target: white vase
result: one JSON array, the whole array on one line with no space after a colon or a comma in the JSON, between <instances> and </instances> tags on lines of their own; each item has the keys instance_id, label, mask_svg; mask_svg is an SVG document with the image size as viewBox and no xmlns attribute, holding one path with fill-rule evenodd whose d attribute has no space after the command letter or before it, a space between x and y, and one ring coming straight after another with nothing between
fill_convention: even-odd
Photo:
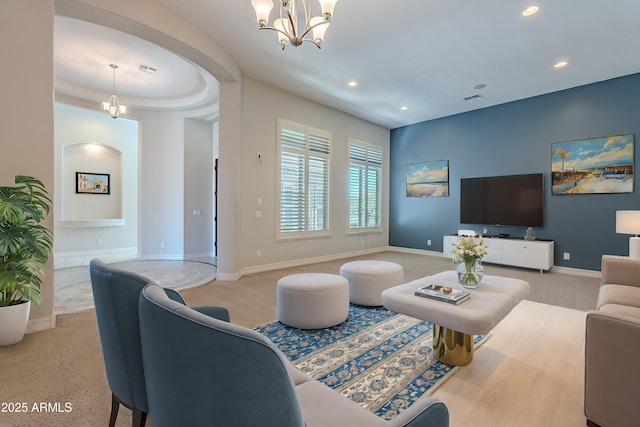
<instances>
[{"instance_id":1,"label":"white vase","mask_svg":"<svg viewBox=\"0 0 640 427\"><path fill-rule=\"evenodd\" d=\"M30 311L30 301L25 301L20 303L4 307L0 307L0 346L5 346L15 344L22 341L25 333Z\"/></svg>"}]
</instances>

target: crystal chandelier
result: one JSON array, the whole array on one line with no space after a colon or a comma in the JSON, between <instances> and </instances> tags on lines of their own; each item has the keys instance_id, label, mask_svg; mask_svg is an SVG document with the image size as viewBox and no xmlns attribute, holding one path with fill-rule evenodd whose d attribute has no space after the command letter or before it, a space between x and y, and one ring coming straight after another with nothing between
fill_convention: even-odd
<instances>
[{"instance_id":1,"label":"crystal chandelier","mask_svg":"<svg viewBox=\"0 0 640 427\"><path fill-rule=\"evenodd\" d=\"M283 50L289 43L296 47L306 41L314 43L319 49L324 38L324 34L330 23L336 0L319 0L322 16L311 17L311 0L280 0L280 17L274 20L273 24L269 26L269 15L274 5L272 0L251 0L251 4L255 10L258 24L260 30L265 29L277 31L278 38Z\"/></svg>"},{"instance_id":2,"label":"crystal chandelier","mask_svg":"<svg viewBox=\"0 0 640 427\"><path fill-rule=\"evenodd\" d=\"M116 119L120 114L126 114L127 107L119 103L118 97L116 95L116 85L115 74L118 67L116 64L110 64L110 66L113 70L113 93L108 101L101 102L105 111L108 111L112 118Z\"/></svg>"}]
</instances>

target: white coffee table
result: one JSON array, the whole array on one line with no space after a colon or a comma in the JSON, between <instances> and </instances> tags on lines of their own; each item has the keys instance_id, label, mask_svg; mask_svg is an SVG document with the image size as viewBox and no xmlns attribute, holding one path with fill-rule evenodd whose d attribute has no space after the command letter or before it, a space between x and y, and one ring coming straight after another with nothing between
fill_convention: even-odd
<instances>
[{"instance_id":1,"label":"white coffee table","mask_svg":"<svg viewBox=\"0 0 640 427\"><path fill-rule=\"evenodd\" d=\"M415 289L433 283L442 284L456 288L463 288L457 283L456 271L448 271L429 276L387 289L382 294L383 304L387 309L426 321L433 324L433 348L436 359L446 364L458 366L470 363L473 357L474 335L483 335L489 332L523 299L529 294L529 284L522 280L497 276L485 275L479 287L475 289L468 289L471 295L470 299L458 305L433 300L415 295Z\"/></svg>"}]
</instances>

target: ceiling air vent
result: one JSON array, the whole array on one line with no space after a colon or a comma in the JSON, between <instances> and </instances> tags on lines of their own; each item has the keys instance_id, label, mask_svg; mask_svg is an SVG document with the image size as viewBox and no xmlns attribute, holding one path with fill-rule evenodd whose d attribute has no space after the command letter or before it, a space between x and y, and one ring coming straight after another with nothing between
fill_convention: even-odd
<instances>
[{"instance_id":1,"label":"ceiling air vent","mask_svg":"<svg viewBox=\"0 0 640 427\"><path fill-rule=\"evenodd\" d=\"M465 102L469 102L477 101L483 99L485 98L483 96L479 94L474 94L476 95L469 96L464 98Z\"/></svg>"},{"instance_id":2,"label":"ceiling air vent","mask_svg":"<svg viewBox=\"0 0 640 427\"><path fill-rule=\"evenodd\" d=\"M157 69L149 66L144 65L140 65L138 69L139 71L144 72L150 74L155 74L157 71Z\"/></svg>"}]
</instances>

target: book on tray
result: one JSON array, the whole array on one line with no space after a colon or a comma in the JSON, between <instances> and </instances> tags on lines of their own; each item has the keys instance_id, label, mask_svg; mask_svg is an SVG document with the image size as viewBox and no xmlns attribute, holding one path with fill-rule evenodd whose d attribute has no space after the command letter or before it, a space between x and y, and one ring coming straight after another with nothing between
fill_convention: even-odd
<instances>
[{"instance_id":1,"label":"book on tray","mask_svg":"<svg viewBox=\"0 0 640 427\"><path fill-rule=\"evenodd\" d=\"M430 284L419 288L415 291L415 295L439 301L455 304L459 304L469 299L470 297L470 293L463 289L457 289L449 286L434 284Z\"/></svg>"}]
</instances>

